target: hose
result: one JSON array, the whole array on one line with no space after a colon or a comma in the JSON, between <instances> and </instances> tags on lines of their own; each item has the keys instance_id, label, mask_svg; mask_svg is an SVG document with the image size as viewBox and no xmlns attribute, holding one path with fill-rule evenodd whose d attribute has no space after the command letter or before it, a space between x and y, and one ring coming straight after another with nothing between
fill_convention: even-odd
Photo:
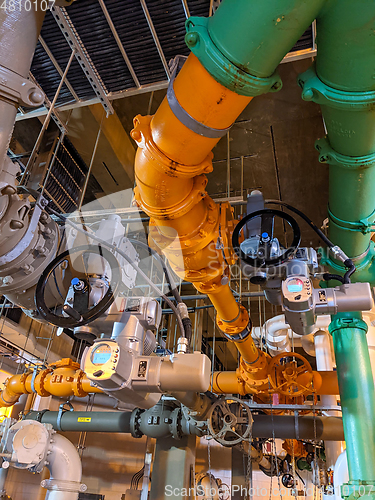
<instances>
[{"instance_id":1,"label":"hose","mask_svg":"<svg viewBox=\"0 0 375 500\"><path fill-rule=\"evenodd\" d=\"M333 243L313 221L300 210L284 202L277 200L266 200L264 204L274 204L282 206L295 213L308 223L310 227L314 230L325 244L332 250L335 246ZM330 275L333 277L329 279L337 279L344 284L350 284L351 280L350 278L356 270L356 268L352 260L348 258L344 262L345 267L348 269L343 277L336 275Z\"/></svg>"},{"instance_id":2,"label":"hose","mask_svg":"<svg viewBox=\"0 0 375 500\"><path fill-rule=\"evenodd\" d=\"M65 216L54 210L50 207L45 207L48 211L70 225L77 231L85 235L89 238L96 241L102 245L107 247L114 251L124 258L140 275L149 286L166 302L173 311L176 316L181 334L182 337L185 337L185 330L183 322L178 310L171 300L157 287L128 255L124 252L115 246L91 233L83 229L71 221Z\"/></svg>"}]
</instances>

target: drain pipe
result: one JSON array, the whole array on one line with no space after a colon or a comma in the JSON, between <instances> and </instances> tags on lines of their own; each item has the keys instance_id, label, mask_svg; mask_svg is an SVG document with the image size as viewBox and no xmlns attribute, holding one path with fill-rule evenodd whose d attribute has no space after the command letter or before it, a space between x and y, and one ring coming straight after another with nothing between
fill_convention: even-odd
<instances>
[{"instance_id":1,"label":"drain pipe","mask_svg":"<svg viewBox=\"0 0 375 500\"><path fill-rule=\"evenodd\" d=\"M50 473L50 479L46 479L42 481L41 486L48 489L46 500L77 500L80 492L85 492L86 486L81 484L82 474L82 466L80 457L76 448L67 438L59 434L54 434L52 445L50 449L51 453L48 456L48 462L46 466Z\"/></svg>"}]
</instances>

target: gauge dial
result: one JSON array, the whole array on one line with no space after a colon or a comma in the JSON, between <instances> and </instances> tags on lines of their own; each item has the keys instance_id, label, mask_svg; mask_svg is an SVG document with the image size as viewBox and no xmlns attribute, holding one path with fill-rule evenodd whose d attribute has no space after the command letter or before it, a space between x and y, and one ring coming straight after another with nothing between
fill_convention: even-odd
<instances>
[{"instance_id":1,"label":"gauge dial","mask_svg":"<svg viewBox=\"0 0 375 500\"><path fill-rule=\"evenodd\" d=\"M102 365L106 363L111 357L112 351L111 352L111 347L107 344L100 344L92 353L91 358L91 362L95 365Z\"/></svg>"}]
</instances>

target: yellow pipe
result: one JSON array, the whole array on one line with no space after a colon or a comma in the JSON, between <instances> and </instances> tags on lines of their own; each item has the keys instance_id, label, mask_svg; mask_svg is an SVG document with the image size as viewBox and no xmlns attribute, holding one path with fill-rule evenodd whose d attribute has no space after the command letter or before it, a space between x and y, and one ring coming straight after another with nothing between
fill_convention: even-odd
<instances>
[{"instance_id":1,"label":"yellow pipe","mask_svg":"<svg viewBox=\"0 0 375 500\"><path fill-rule=\"evenodd\" d=\"M92 387L84 372L80 369L80 365L68 358L65 358L52 364L46 369L39 371L35 377L34 382L34 389L37 394L43 397L53 396L62 397L67 397L71 396L84 397L91 393L101 393L102 391L96 387ZM22 394L29 394L33 393L32 384L33 372L25 372L24 374L12 376L6 380L4 388L0 396L0 407L9 407L16 403Z\"/></svg>"},{"instance_id":2,"label":"yellow pipe","mask_svg":"<svg viewBox=\"0 0 375 500\"><path fill-rule=\"evenodd\" d=\"M210 389L213 392L217 394L241 394L239 395L253 394L257 392L264 393L268 391L268 386L263 385L258 388L253 383L247 384L240 371L236 371L214 372ZM339 393L337 374L335 371L313 371L313 384L314 392L319 395L338 395Z\"/></svg>"},{"instance_id":3,"label":"yellow pipe","mask_svg":"<svg viewBox=\"0 0 375 500\"><path fill-rule=\"evenodd\" d=\"M199 291L208 295L217 312L217 323L221 330L230 336L234 336L244 331L249 323L248 313L243 307L238 305L228 285L228 265L222 250L217 244L223 232L227 232L232 221L226 220L225 227L220 227L220 209L206 193L207 178L205 174L212 171L212 149L219 140L204 137L190 130L175 117L165 98L155 115L144 117L138 115L134 120L134 128L130 134L138 145L135 163L135 174L137 186L135 190L135 201L150 217L150 228L149 241L150 245L163 251L177 275L192 282ZM175 80L174 87L176 98L189 115L205 125L218 129L224 129L232 124L251 99L234 93L216 81L204 68L195 56L191 53ZM251 378L265 383L267 377L266 368L267 362L265 354L256 348L249 334L245 342L235 342L244 361L244 369L251 373Z\"/></svg>"}]
</instances>

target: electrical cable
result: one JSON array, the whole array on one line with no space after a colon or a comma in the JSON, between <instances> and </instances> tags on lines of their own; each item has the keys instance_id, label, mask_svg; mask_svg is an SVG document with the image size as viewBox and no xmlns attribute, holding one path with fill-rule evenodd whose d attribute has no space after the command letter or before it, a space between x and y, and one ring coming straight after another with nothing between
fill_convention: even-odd
<instances>
[{"instance_id":1,"label":"electrical cable","mask_svg":"<svg viewBox=\"0 0 375 500\"><path fill-rule=\"evenodd\" d=\"M282 206L295 213L308 223L310 227L314 230L325 244L332 250L335 246L333 243L313 221L300 210L284 202L277 200L265 200L265 204L274 204ZM356 270L356 267L351 259L347 259L343 262L347 270L342 278L341 275L339 281L342 282L341 279L342 279L344 284L350 284L351 282L350 278ZM335 277L329 279L338 279L339 275L330 275Z\"/></svg>"},{"instance_id":2,"label":"electrical cable","mask_svg":"<svg viewBox=\"0 0 375 500\"><path fill-rule=\"evenodd\" d=\"M184 338L186 336L183 321L180 314L178 310L171 300L158 288L138 266L128 255L117 247L91 233L83 229L71 221L65 216L52 209L51 207L46 207L47 210L62 220L70 225L77 231L85 235L89 238L96 241L102 245L112 250L116 253L123 257L140 275L146 282L169 306L173 311L176 316L181 334Z\"/></svg>"}]
</instances>

